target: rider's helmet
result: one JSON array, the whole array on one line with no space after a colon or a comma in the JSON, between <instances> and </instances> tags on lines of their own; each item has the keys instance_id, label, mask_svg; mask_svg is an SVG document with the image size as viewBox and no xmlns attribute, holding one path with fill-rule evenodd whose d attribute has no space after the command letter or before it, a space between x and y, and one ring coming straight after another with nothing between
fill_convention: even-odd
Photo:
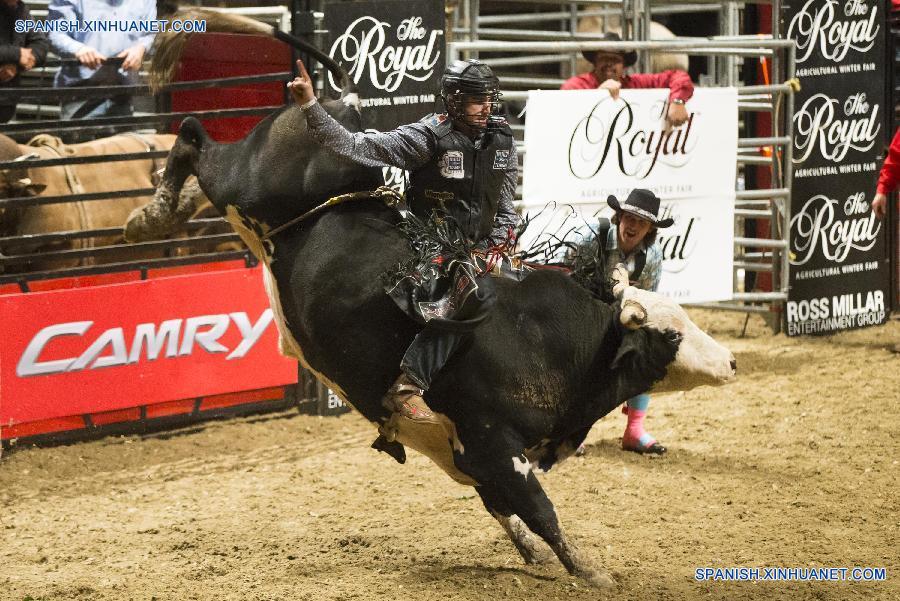
<instances>
[{"instance_id":1,"label":"rider's helmet","mask_svg":"<svg viewBox=\"0 0 900 601\"><path fill-rule=\"evenodd\" d=\"M457 122L476 129L482 129L498 119L501 96L498 79L493 73L490 67L481 61L471 59L469 60L457 60L446 67L441 78L441 97L450 118ZM489 104L490 118L486 122L466 115L465 106L473 102Z\"/></svg>"}]
</instances>

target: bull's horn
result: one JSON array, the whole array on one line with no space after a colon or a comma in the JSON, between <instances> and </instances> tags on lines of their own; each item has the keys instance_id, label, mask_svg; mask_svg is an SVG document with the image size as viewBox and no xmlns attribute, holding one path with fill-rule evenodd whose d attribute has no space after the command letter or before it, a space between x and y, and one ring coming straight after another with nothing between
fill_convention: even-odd
<instances>
[{"instance_id":1,"label":"bull's horn","mask_svg":"<svg viewBox=\"0 0 900 601\"><path fill-rule=\"evenodd\" d=\"M19 162L39 158L39 155L36 153L30 153L28 154L22 155L14 159L13 158L13 162Z\"/></svg>"},{"instance_id":2,"label":"bull's horn","mask_svg":"<svg viewBox=\"0 0 900 601\"><path fill-rule=\"evenodd\" d=\"M646 322L647 316L646 310L639 302L632 300L628 300L623 303L620 315L620 321L624 327L634 330L639 328Z\"/></svg>"},{"instance_id":3,"label":"bull's horn","mask_svg":"<svg viewBox=\"0 0 900 601\"><path fill-rule=\"evenodd\" d=\"M613 268L611 275L611 279L615 282L613 288L613 293L616 298L621 298L624 291L629 285L629 274L624 264L620 263Z\"/></svg>"},{"instance_id":4,"label":"bull's horn","mask_svg":"<svg viewBox=\"0 0 900 601\"><path fill-rule=\"evenodd\" d=\"M32 180L29 178L19 178L21 179L17 180L17 184L24 187L25 186L29 186L32 184Z\"/></svg>"}]
</instances>

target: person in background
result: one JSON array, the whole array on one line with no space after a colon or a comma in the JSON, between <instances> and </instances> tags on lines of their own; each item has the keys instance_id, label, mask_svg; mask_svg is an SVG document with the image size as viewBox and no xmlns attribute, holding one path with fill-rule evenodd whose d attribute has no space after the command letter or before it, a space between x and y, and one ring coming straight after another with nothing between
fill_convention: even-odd
<instances>
[{"instance_id":1,"label":"person in background","mask_svg":"<svg viewBox=\"0 0 900 601\"><path fill-rule=\"evenodd\" d=\"M595 51L585 50L582 55L594 66L591 71L570 78L563 83L561 90L604 89L608 90L613 99L617 99L621 89L649 88L669 88L670 92L666 120L672 126L680 126L688 120L688 114L685 104L693 95L694 87L687 72L679 70L669 70L658 73L626 73L626 69L636 63L637 55L635 51L614 52L608 51ZM622 41L619 35L609 31L604 37L604 41Z\"/></svg>"},{"instance_id":2,"label":"person in background","mask_svg":"<svg viewBox=\"0 0 900 601\"><path fill-rule=\"evenodd\" d=\"M888 202L889 198L897 189L900 184L900 127L895 132L880 172L875 194L872 204L872 212L878 219L882 219L889 213ZM900 343L896 343L892 350L896 353L900 353ZM893 7L897 9L898 1L896 0Z\"/></svg>"},{"instance_id":3,"label":"person in background","mask_svg":"<svg viewBox=\"0 0 900 601\"><path fill-rule=\"evenodd\" d=\"M875 195L872 204L872 211L878 219L882 219L886 215L888 207L888 197L897 189L900 182L900 128L898 128L894 135L886 157L880 172Z\"/></svg>"},{"instance_id":4,"label":"person in background","mask_svg":"<svg viewBox=\"0 0 900 601\"><path fill-rule=\"evenodd\" d=\"M20 33L15 33L15 21L20 20L32 20L29 10L21 0L1 0L0 5L0 88L18 87L21 73L43 65L49 48L49 42L46 34L31 31ZM0 104L0 123L6 123L15 115L16 102Z\"/></svg>"},{"instance_id":5,"label":"person in background","mask_svg":"<svg viewBox=\"0 0 900 601\"><path fill-rule=\"evenodd\" d=\"M50 32L49 38L54 50L63 58L75 58L78 62L64 63L56 77L56 87L91 86L114 86L135 84L145 55L151 47L155 35L138 31L77 31L73 32ZM150 21L156 19L156 0L51 0L49 4L48 19L88 21ZM130 94L124 93L102 97L62 100L61 107L61 119L82 119L133 115L133 108ZM97 132L97 135L105 135L111 132Z\"/></svg>"}]
</instances>

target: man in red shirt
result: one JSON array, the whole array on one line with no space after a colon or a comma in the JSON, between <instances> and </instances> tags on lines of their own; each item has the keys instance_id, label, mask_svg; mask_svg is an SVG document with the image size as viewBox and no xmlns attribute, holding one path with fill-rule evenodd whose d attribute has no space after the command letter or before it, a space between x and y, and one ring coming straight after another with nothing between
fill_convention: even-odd
<instances>
[{"instance_id":1,"label":"man in red shirt","mask_svg":"<svg viewBox=\"0 0 900 601\"><path fill-rule=\"evenodd\" d=\"M880 173L877 185L876 194L872 203L872 210L876 217L880 219L884 217L887 211L887 204L888 196L896 190L900 181L900 127L895 132L895 133Z\"/></svg>"},{"instance_id":2,"label":"man in red shirt","mask_svg":"<svg viewBox=\"0 0 900 601\"><path fill-rule=\"evenodd\" d=\"M562 90L598 89L608 89L613 99L618 99L619 89L646 88L670 88L670 94L666 120L673 126L679 126L688 120L688 113L684 103L692 97L694 88L688 73L680 70L669 70L658 73L640 73L626 74L625 69L635 64L637 57L636 51L618 52L585 50L582 55L595 66L592 71L570 78L561 86ZM609 31L604 37L604 41L621 41L620 35Z\"/></svg>"}]
</instances>

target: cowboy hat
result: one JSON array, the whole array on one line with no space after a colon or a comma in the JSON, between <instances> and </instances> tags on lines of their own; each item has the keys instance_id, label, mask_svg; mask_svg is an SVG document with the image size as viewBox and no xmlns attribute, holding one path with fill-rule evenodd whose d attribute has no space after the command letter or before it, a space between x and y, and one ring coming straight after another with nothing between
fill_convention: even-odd
<instances>
[{"instance_id":1,"label":"cowboy hat","mask_svg":"<svg viewBox=\"0 0 900 601\"><path fill-rule=\"evenodd\" d=\"M670 217L660 220L657 217L659 210L660 200L652 191L644 189L634 189L629 194L626 200L620 204L616 196L610 195L607 200L608 205L617 213L624 211L634 215L649 222L654 226L660 228L666 228L672 225L675 221Z\"/></svg>"},{"instance_id":2,"label":"cowboy hat","mask_svg":"<svg viewBox=\"0 0 900 601\"><path fill-rule=\"evenodd\" d=\"M620 54L623 58L625 67L629 67L633 65L637 62L637 53L633 50L628 51L603 51L615 54ZM620 35L614 32L606 32L603 37L602 41L613 41L617 42L622 41ZM599 50L583 50L582 53L585 59L593 64L595 56Z\"/></svg>"}]
</instances>

